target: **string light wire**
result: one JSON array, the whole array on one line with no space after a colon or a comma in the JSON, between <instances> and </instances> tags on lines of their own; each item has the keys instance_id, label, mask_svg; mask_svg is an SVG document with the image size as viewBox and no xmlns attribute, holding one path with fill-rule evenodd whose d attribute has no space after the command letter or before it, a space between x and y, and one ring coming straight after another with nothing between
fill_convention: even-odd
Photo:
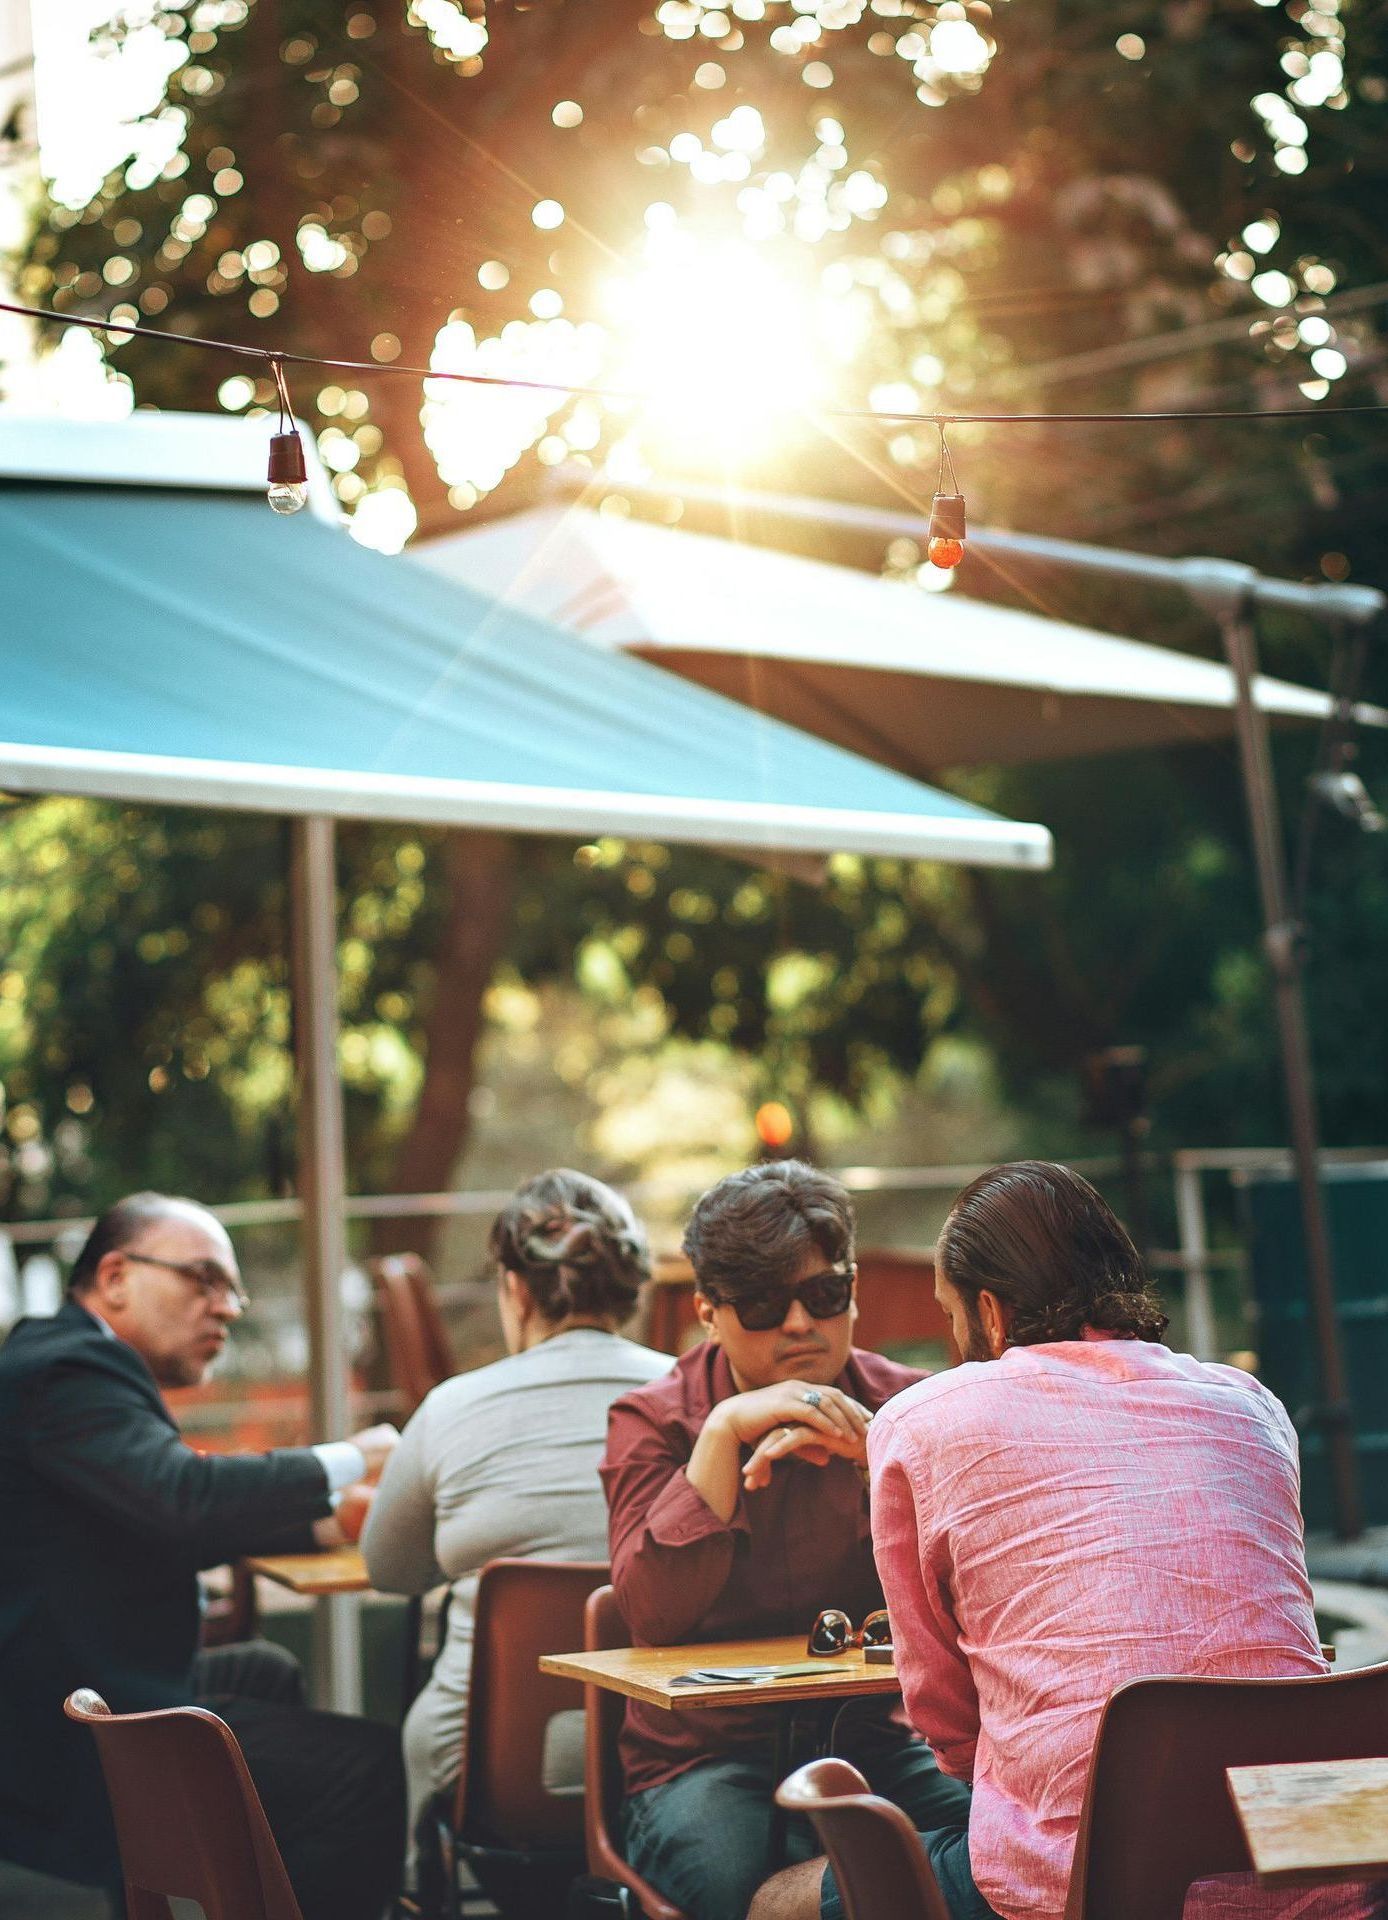
<instances>
[{"instance_id":1,"label":"string light wire","mask_svg":"<svg viewBox=\"0 0 1388 1920\"><path fill-rule=\"evenodd\" d=\"M389 364L250 345L117 320L56 313L50 310L0 300L0 311L40 322L155 340L254 360L267 366L301 365L374 376L389 376L552 393L638 406L651 397L635 390L582 385L563 381L445 370L400 363ZM917 411L840 408L804 408L806 417L846 422L945 426L965 424L1010 425L1125 424L1301 419L1310 421L1349 415L1377 415L1388 412L1388 402L1366 402L1328 407L1314 406L1212 410L1000 412L962 410Z\"/></svg>"}]
</instances>

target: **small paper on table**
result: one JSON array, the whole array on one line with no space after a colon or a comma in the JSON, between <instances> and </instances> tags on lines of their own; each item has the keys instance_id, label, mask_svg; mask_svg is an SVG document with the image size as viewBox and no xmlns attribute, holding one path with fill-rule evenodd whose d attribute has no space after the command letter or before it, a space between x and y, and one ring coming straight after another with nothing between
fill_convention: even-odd
<instances>
[{"instance_id":1,"label":"small paper on table","mask_svg":"<svg viewBox=\"0 0 1388 1920\"><path fill-rule=\"evenodd\" d=\"M754 1684L789 1677L801 1677L813 1674L850 1671L846 1665L813 1661L774 1665L749 1665L699 1668L673 1677L671 1685Z\"/></svg>"}]
</instances>

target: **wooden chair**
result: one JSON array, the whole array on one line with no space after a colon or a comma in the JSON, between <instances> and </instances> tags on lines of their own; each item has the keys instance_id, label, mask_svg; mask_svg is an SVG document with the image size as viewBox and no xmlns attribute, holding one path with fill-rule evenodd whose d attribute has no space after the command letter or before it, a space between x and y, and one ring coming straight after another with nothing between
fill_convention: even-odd
<instances>
[{"instance_id":1,"label":"wooden chair","mask_svg":"<svg viewBox=\"0 0 1388 1920\"><path fill-rule=\"evenodd\" d=\"M64 1702L64 1713L93 1732L112 1807L123 1873L128 1920L169 1920L168 1896L198 1901L207 1920L301 1920L300 1910L241 1751L230 1728L213 1713L193 1707L116 1716L91 1689L79 1689Z\"/></svg>"},{"instance_id":2,"label":"wooden chair","mask_svg":"<svg viewBox=\"0 0 1388 1920\"><path fill-rule=\"evenodd\" d=\"M457 1372L456 1360L435 1295L432 1277L425 1262L413 1253L374 1257L365 1263L374 1288L391 1384L402 1398L406 1415L413 1412L433 1388Z\"/></svg>"},{"instance_id":3,"label":"wooden chair","mask_svg":"<svg viewBox=\"0 0 1388 1920\"><path fill-rule=\"evenodd\" d=\"M1372 1757L1388 1751L1388 1669L1387 1665L1332 1675L1282 1679L1161 1678L1135 1680L1115 1690L1104 1708L1089 1774L1066 1907L1066 1920L1180 1920L1188 1886L1215 1874L1250 1872L1249 1856L1224 1775L1229 1766Z\"/></svg>"},{"instance_id":4,"label":"wooden chair","mask_svg":"<svg viewBox=\"0 0 1388 1920\"><path fill-rule=\"evenodd\" d=\"M833 1866L847 1920L950 1920L949 1912L917 1833L905 1813L891 1802L872 1793L860 1772L845 1760L830 1758L809 1762L790 1775L776 1790L777 1804L791 1812L810 1816Z\"/></svg>"},{"instance_id":5,"label":"wooden chair","mask_svg":"<svg viewBox=\"0 0 1388 1920\"><path fill-rule=\"evenodd\" d=\"M877 1352L891 1346L936 1343L947 1349L950 1365L959 1361L948 1318L935 1300L933 1255L927 1252L866 1246L857 1255L859 1316L853 1336L856 1345Z\"/></svg>"},{"instance_id":6,"label":"wooden chair","mask_svg":"<svg viewBox=\"0 0 1388 1920\"><path fill-rule=\"evenodd\" d=\"M647 1285L648 1313L645 1342L656 1350L677 1355L685 1349L691 1335L697 1333L698 1323L693 1304L695 1281L692 1265L681 1252L657 1256L653 1263L651 1278Z\"/></svg>"},{"instance_id":7,"label":"wooden chair","mask_svg":"<svg viewBox=\"0 0 1388 1920\"><path fill-rule=\"evenodd\" d=\"M1282 1679L1156 1678L1135 1680L1116 1689L1105 1705L1089 1770L1065 1911L1066 1920L1181 1920L1190 1885L1215 1875L1250 1873L1249 1855L1224 1776L1230 1766L1379 1756L1388 1744L1388 1665L1337 1675ZM856 1769L832 1759L801 1768L776 1790L779 1804L811 1816L835 1868L849 1920L949 1920L940 1891L909 1821L897 1808L871 1794Z\"/></svg>"},{"instance_id":8,"label":"wooden chair","mask_svg":"<svg viewBox=\"0 0 1388 1920\"><path fill-rule=\"evenodd\" d=\"M582 1912L615 1911L625 1920L687 1920L682 1911L650 1885L624 1858L618 1840L623 1793L618 1744L626 1698L607 1689L585 1686L585 1828L589 1881ZM602 1585L588 1596L584 1614L584 1648L591 1652L630 1645L630 1634L610 1585ZM717 1845L717 1835L710 1835L710 1845Z\"/></svg>"},{"instance_id":9,"label":"wooden chair","mask_svg":"<svg viewBox=\"0 0 1388 1920\"><path fill-rule=\"evenodd\" d=\"M478 1578L468 1710L457 1787L429 1808L420 1838L421 1908L458 1918L469 1896L458 1889L458 1865L465 1862L485 1892L506 1914L560 1915L568 1887L584 1867L583 1791L551 1792L543 1780L547 1729L557 1713L583 1711L583 1690L577 1683L538 1672L541 1654L570 1649L581 1641L586 1598L609 1574L604 1562L559 1563L504 1557L486 1564Z\"/></svg>"}]
</instances>

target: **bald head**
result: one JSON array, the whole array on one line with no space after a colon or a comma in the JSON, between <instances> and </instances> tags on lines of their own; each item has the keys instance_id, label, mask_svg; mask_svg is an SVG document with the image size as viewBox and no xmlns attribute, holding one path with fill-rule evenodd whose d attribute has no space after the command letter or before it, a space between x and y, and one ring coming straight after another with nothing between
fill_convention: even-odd
<instances>
[{"instance_id":1,"label":"bald head","mask_svg":"<svg viewBox=\"0 0 1388 1920\"><path fill-rule=\"evenodd\" d=\"M79 1296L91 1292L103 1256L137 1244L146 1228L168 1219L181 1219L201 1227L212 1226L219 1234L222 1230L207 1210L191 1199L143 1190L117 1201L98 1217L74 1263L69 1278L69 1290Z\"/></svg>"},{"instance_id":2,"label":"bald head","mask_svg":"<svg viewBox=\"0 0 1388 1920\"><path fill-rule=\"evenodd\" d=\"M210 1212L191 1200L148 1192L127 1197L106 1211L95 1224L73 1268L69 1286L72 1296L141 1354L162 1386L188 1386L204 1380L245 1304L234 1251L225 1230Z\"/></svg>"}]
</instances>

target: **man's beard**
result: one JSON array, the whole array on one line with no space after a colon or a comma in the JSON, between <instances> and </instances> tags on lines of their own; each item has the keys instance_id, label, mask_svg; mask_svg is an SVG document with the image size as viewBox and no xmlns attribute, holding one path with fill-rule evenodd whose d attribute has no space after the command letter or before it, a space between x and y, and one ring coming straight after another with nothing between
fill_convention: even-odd
<instances>
[{"instance_id":1,"label":"man's beard","mask_svg":"<svg viewBox=\"0 0 1388 1920\"><path fill-rule=\"evenodd\" d=\"M976 1301L965 1298L964 1309L966 1324L966 1343L962 1358L964 1362L988 1362L994 1359L978 1310Z\"/></svg>"}]
</instances>

